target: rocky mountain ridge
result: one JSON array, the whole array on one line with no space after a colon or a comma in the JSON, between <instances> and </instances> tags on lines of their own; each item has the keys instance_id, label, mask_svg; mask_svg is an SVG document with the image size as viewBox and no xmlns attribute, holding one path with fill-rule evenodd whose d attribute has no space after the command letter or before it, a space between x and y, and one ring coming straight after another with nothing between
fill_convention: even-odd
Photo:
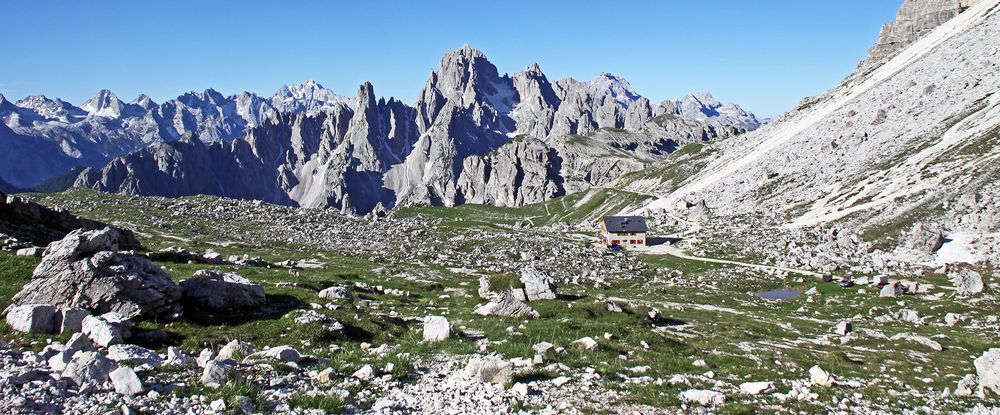
<instances>
[{"instance_id":1,"label":"rocky mountain ridge","mask_svg":"<svg viewBox=\"0 0 1000 415\"><path fill-rule=\"evenodd\" d=\"M536 64L512 75L501 75L483 53L468 46L445 54L437 70L432 72L414 107L391 98L376 100L372 84L363 84L352 104L328 99L325 110L313 112L302 106L296 114L274 112L251 128L243 139L202 145L194 140L158 144L81 173L74 185L113 192L170 196L208 194L308 207L333 207L348 212L364 213L404 205L456 205L466 203L521 206L602 184L660 158L686 143L733 137L760 126L754 115L733 104L720 104L706 93L660 104L656 110L623 79L606 73L587 83L569 79L550 83Z\"/></svg>"},{"instance_id":2,"label":"rocky mountain ridge","mask_svg":"<svg viewBox=\"0 0 1000 415\"><path fill-rule=\"evenodd\" d=\"M799 108L755 132L718 144L719 155L679 186L658 190L654 182L643 190L662 197L639 210L686 217L696 207L699 220L727 220L735 216L754 215L771 226L798 227L835 226L863 231L867 238L909 240L908 229L940 229L938 235L949 240L944 249L919 252L904 246L895 258L912 258L912 262L943 263L960 258L968 263L1000 258L1000 206L997 194L1000 109L1000 43L994 35L1000 28L1000 1L984 0L934 29L874 69L855 74L827 94L805 101Z\"/></svg>"}]
</instances>

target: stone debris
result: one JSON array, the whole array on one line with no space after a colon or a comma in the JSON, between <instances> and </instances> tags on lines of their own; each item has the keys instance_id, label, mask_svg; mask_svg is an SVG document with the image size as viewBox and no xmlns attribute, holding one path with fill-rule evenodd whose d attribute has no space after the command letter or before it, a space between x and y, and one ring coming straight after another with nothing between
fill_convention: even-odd
<instances>
[{"instance_id":1,"label":"stone debris","mask_svg":"<svg viewBox=\"0 0 1000 415\"><path fill-rule=\"evenodd\" d=\"M971 296L982 292L984 288L984 285L982 277L978 272L967 268L959 271L949 273L948 276L953 285L955 286L956 292L959 296Z\"/></svg>"},{"instance_id":2,"label":"stone debris","mask_svg":"<svg viewBox=\"0 0 1000 415\"><path fill-rule=\"evenodd\" d=\"M748 382L740 384L740 389L741 393L749 395L759 395L769 393L775 391L775 386L773 382L767 381L763 381L759 382Z\"/></svg>"},{"instance_id":3,"label":"stone debris","mask_svg":"<svg viewBox=\"0 0 1000 415\"><path fill-rule=\"evenodd\" d=\"M54 306L50 304L25 304L8 308L6 316L6 322L11 329L16 331L30 333L51 333L55 331L58 309Z\"/></svg>"},{"instance_id":4,"label":"stone debris","mask_svg":"<svg viewBox=\"0 0 1000 415\"><path fill-rule=\"evenodd\" d=\"M979 357L974 360L974 364L979 383L984 388L993 391L993 393L1000 394L1000 348L991 348L985 352Z\"/></svg>"},{"instance_id":5,"label":"stone debris","mask_svg":"<svg viewBox=\"0 0 1000 415\"><path fill-rule=\"evenodd\" d=\"M345 300L351 302L355 301L355 298L348 288L341 286L332 286L324 289L319 292L318 297L329 300Z\"/></svg>"},{"instance_id":6,"label":"stone debris","mask_svg":"<svg viewBox=\"0 0 1000 415\"><path fill-rule=\"evenodd\" d=\"M134 371L130 368L126 366L119 366L118 368L110 372L109 376L116 392L120 394L130 396L143 392L143 386L141 381Z\"/></svg>"}]
</instances>

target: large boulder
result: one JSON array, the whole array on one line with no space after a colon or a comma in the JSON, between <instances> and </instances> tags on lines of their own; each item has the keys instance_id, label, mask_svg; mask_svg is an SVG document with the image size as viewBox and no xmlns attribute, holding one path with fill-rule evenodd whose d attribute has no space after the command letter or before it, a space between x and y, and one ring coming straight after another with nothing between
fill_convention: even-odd
<instances>
[{"instance_id":1,"label":"large boulder","mask_svg":"<svg viewBox=\"0 0 1000 415\"><path fill-rule=\"evenodd\" d=\"M546 273L533 267L529 267L522 270L520 276L520 280L524 286L524 296L527 301L531 301L557 298L557 286L554 280Z\"/></svg>"},{"instance_id":2,"label":"large boulder","mask_svg":"<svg viewBox=\"0 0 1000 415\"><path fill-rule=\"evenodd\" d=\"M938 251L945 242L945 238L942 226L938 224L921 223L917 223L907 232L903 236L903 243L905 247L925 254L932 254Z\"/></svg>"},{"instance_id":3,"label":"large boulder","mask_svg":"<svg viewBox=\"0 0 1000 415\"><path fill-rule=\"evenodd\" d=\"M974 360L974 364L980 384L983 388L991 390L995 393L1000 394L1000 348L992 348L987 351L980 357Z\"/></svg>"},{"instance_id":4,"label":"large boulder","mask_svg":"<svg viewBox=\"0 0 1000 415\"><path fill-rule=\"evenodd\" d=\"M956 293L960 296L970 296L982 292L984 288L984 284L981 275L977 272L970 269L962 269L962 270L950 273L948 276L955 287Z\"/></svg>"},{"instance_id":5,"label":"large boulder","mask_svg":"<svg viewBox=\"0 0 1000 415\"><path fill-rule=\"evenodd\" d=\"M145 258L118 252L120 235L113 227L99 230L87 231L80 230L74 231L61 240L50 244L42 260L34 271L32 279L11 301L14 306L28 304L51 304L61 308L84 308L96 314L115 312L131 319L172 319L178 317L182 310L180 304L181 290L162 269Z\"/></svg>"},{"instance_id":6,"label":"large boulder","mask_svg":"<svg viewBox=\"0 0 1000 415\"><path fill-rule=\"evenodd\" d=\"M109 376L116 392L123 395L131 396L143 392L143 387L142 382L134 371L134 370L126 366L121 366L110 372Z\"/></svg>"},{"instance_id":7,"label":"large boulder","mask_svg":"<svg viewBox=\"0 0 1000 415\"><path fill-rule=\"evenodd\" d=\"M6 321L9 327L13 330L21 332L36 333L53 333L56 328L56 323L58 319L58 312L57 308L49 304L26 304L12 307L7 310Z\"/></svg>"},{"instance_id":8,"label":"large boulder","mask_svg":"<svg viewBox=\"0 0 1000 415\"><path fill-rule=\"evenodd\" d=\"M204 270L196 272L195 278L182 281L180 285L183 290L183 302L185 306L204 311L237 311L258 309L266 304L266 299L263 287L243 277L236 274Z\"/></svg>"}]
</instances>

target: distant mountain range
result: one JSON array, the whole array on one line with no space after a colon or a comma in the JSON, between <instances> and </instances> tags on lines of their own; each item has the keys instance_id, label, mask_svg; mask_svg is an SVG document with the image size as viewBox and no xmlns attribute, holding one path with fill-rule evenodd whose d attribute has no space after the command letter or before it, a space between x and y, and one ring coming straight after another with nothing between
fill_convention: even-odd
<instances>
[{"instance_id":1,"label":"distant mountain range","mask_svg":"<svg viewBox=\"0 0 1000 415\"><path fill-rule=\"evenodd\" d=\"M446 53L412 106L393 99L376 99L372 84L361 85L355 98L340 96L313 81L282 87L268 99L247 92L227 97L211 89L158 104L145 95L126 103L105 89L79 107L58 99L32 95L13 104L0 96L0 148L0 178L24 189L86 167L74 184L112 192L173 196L202 193L313 207L332 207L359 212L399 205L482 203L511 206L537 202L606 182L662 157L685 143L726 138L759 128L760 120L733 103L722 104L705 92L653 105L622 78L604 72L587 83L568 78L551 83L536 64L512 75L500 75L482 52L468 46Z\"/></svg>"}]
</instances>

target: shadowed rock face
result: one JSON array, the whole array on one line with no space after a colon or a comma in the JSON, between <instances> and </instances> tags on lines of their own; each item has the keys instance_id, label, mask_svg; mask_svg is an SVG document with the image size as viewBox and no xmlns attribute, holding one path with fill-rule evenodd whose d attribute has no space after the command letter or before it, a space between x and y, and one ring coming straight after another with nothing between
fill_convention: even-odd
<instances>
[{"instance_id":1,"label":"shadowed rock face","mask_svg":"<svg viewBox=\"0 0 1000 415\"><path fill-rule=\"evenodd\" d=\"M99 230L89 231L80 230L72 232L63 239L50 245L41 262L35 269L31 280L12 300L12 305L37 304L51 304L61 308L76 307L86 309L95 314L115 312L129 319L172 319L181 315L181 290L162 269L145 258L117 252L121 235L111 227Z\"/></svg>"},{"instance_id":2,"label":"shadowed rock face","mask_svg":"<svg viewBox=\"0 0 1000 415\"><path fill-rule=\"evenodd\" d=\"M193 136L152 146L80 173L74 185L118 193L169 196L207 194L296 206L337 208L345 212L365 213L384 207L407 205L453 205L472 203L513 206L535 203L608 182L622 174L635 171L686 143L728 138L758 127L756 118L733 104L719 104L707 94L661 104L655 112L649 100L638 95L624 79L605 73L586 83L567 78L552 84L535 64L512 76L501 75L483 53L467 46L445 54L412 107L393 99L377 99L371 84L362 84L353 103L328 99L321 111L313 109L299 114L271 113L240 140L207 144ZM284 100L304 98L313 90L308 85L284 92Z\"/></svg>"},{"instance_id":3,"label":"shadowed rock face","mask_svg":"<svg viewBox=\"0 0 1000 415\"><path fill-rule=\"evenodd\" d=\"M65 211L48 207L10 195L0 192L0 232L43 246L51 242L59 240L72 231L79 229L95 230L110 227L105 223L78 217ZM113 227L118 234L118 245L121 250L137 250L143 248L130 230Z\"/></svg>"}]
</instances>

